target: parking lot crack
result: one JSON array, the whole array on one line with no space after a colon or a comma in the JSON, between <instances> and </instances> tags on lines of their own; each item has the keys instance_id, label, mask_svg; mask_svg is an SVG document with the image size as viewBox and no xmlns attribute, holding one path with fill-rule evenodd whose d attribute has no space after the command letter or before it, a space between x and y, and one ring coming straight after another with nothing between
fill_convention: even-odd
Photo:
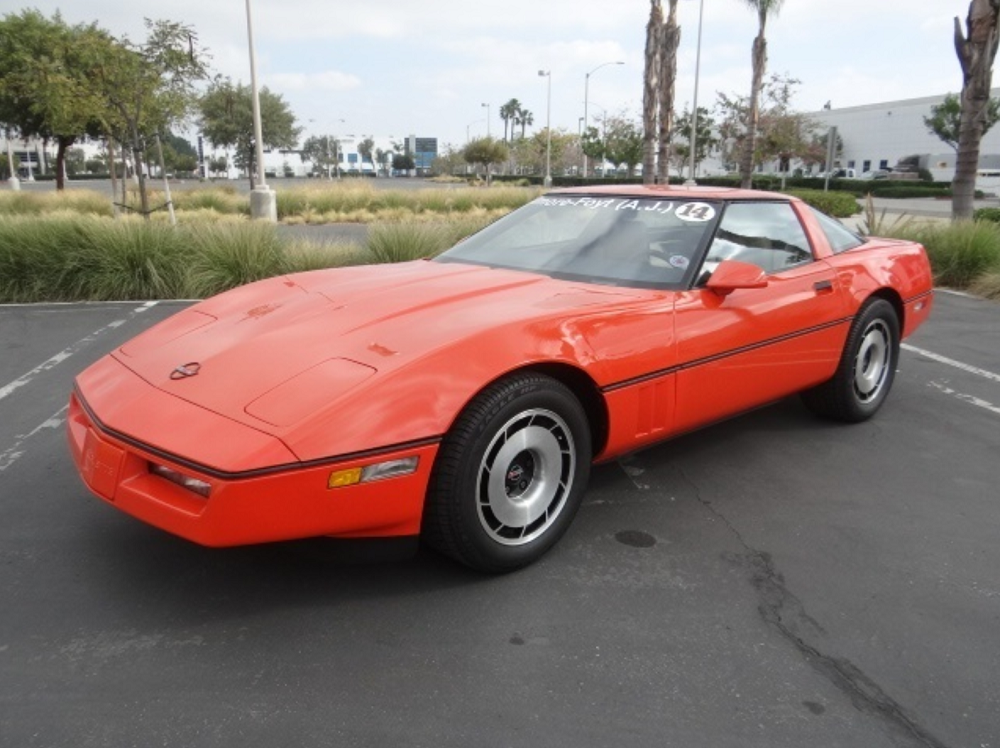
<instances>
[{"instance_id":1,"label":"parking lot crack","mask_svg":"<svg viewBox=\"0 0 1000 748\"><path fill-rule=\"evenodd\" d=\"M806 612L802 603L788 588L782 574L776 570L771 554L757 549L750 545L736 526L704 496L696 482L681 469L679 474L692 488L695 499L723 524L736 539L744 552L736 561L750 569L752 585L758 597L758 613L767 624L776 630L798 650L809 664L850 699L853 706L861 712L882 718L898 732L918 745L928 748L948 748L947 744L940 740L917 722L905 709L859 668L846 658L840 658L824 653L816 642L827 634L823 627Z\"/></svg>"}]
</instances>

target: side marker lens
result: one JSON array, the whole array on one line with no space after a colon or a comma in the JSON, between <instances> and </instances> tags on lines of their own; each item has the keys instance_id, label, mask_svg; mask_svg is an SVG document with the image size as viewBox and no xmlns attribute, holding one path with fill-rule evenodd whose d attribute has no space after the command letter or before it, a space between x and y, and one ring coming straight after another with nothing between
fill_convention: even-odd
<instances>
[{"instance_id":1,"label":"side marker lens","mask_svg":"<svg viewBox=\"0 0 1000 748\"><path fill-rule=\"evenodd\" d=\"M346 487L360 483L365 483L408 475L416 472L419 462L419 458L415 456L383 462L366 466L335 471L330 474L328 480L328 488L335 488Z\"/></svg>"},{"instance_id":2,"label":"side marker lens","mask_svg":"<svg viewBox=\"0 0 1000 748\"><path fill-rule=\"evenodd\" d=\"M362 468L352 468L350 469L336 471L331 473L328 480L328 488L335 488L344 487L356 484L360 482L362 475Z\"/></svg>"}]
</instances>

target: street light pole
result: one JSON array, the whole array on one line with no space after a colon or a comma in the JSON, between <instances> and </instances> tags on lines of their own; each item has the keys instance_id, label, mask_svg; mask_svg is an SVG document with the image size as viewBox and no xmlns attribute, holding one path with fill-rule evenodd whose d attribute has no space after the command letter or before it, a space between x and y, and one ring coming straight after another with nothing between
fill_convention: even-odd
<instances>
[{"instance_id":1,"label":"street light pole","mask_svg":"<svg viewBox=\"0 0 1000 748\"><path fill-rule=\"evenodd\" d=\"M611 65L624 65L624 61L612 61L603 63L585 74L585 93L584 106L583 129L583 134L586 135L588 124L589 80L592 74L603 67ZM585 152L583 155L583 177L586 179L588 167L588 158Z\"/></svg>"},{"instance_id":2,"label":"street light pole","mask_svg":"<svg viewBox=\"0 0 1000 748\"><path fill-rule=\"evenodd\" d=\"M251 7L250 0L245 1L246 10L250 64L252 101L252 109L258 176L256 187L251 192L251 218L259 218L277 223L276 194L266 186L263 155L262 128L258 84L256 74L256 57L253 37Z\"/></svg>"},{"instance_id":3,"label":"street light pole","mask_svg":"<svg viewBox=\"0 0 1000 748\"><path fill-rule=\"evenodd\" d=\"M538 76L547 78L547 104L546 127L546 166L543 186L547 188L552 186L551 169L551 70L538 70Z\"/></svg>"},{"instance_id":4,"label":"street light pole","mask_svg":"<svg viewBox=\"0 0 1000 748\"><path fill-rule=\"evenodd\" d=\"M485 121L481 118L471 122L467 124L466 128L466 132L467 136L466 139L466 143L470 142L471 137L470 133L470 129L472 125Z\"/></svg>"},{"instance_id":5,"label":"street light pole","mask_svg":"<svg viewBox=\"0 0 1000 748\"><path fill-rule=\"evenodd\" d=\"M485 102L480 105L486 108L487 112L486 122L487 126L487 137L491 139L490 118L490 104Z\"/></svg>"},{"instance_id":6,"label":"street light pole","mask_svg":"<svg viewBox=\"0 0 1000 748\"><path fill-rule=\"evenodd\" d=\"M697 100L699 83L702 27L704 0L700 0L696 55L696 62L693 101L693 109L691 119L691 129L689 141L690 151L689 178L684 184L689 186L695 185L695 159L697 138L698 108Z\"/></svg>"}]
</instances>

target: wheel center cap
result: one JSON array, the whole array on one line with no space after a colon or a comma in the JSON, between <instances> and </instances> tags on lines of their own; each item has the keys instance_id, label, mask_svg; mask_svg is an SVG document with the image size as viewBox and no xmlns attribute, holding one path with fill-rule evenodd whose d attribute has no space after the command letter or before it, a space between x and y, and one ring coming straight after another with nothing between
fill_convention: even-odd
<instances>
[{"instance_id":1,"label":"wheel center cap","mask_svg":"<svg viewBox=\"0 0 1000 748\"><path fill-rule=\"evenodd\" d=\"M508 497L517 497L524 493L531 484L534 475L535 463L534 459L530 452L523 452L516 456L507 469L505 476L505 490Z\"/></svg>"}]
</instances>

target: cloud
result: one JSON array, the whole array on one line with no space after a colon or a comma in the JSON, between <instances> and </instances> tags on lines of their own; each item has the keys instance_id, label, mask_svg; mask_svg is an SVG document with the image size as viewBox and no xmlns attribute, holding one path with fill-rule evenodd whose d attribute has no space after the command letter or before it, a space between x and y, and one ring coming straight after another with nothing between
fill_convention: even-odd
<instances>
[{"instance_id":1,"label":"cloud","mask_svg":"<svg viewBox=\"0 0 1000 748\"><path fill-rule=\"evenodd\" d=\"M305 91L347 91L361 87L361 80L356 76L331 70L315 73L272 73L262 76L263 83L270 88L280 91L292 91L296 92Z\"/></svg>"}]
</instances>

